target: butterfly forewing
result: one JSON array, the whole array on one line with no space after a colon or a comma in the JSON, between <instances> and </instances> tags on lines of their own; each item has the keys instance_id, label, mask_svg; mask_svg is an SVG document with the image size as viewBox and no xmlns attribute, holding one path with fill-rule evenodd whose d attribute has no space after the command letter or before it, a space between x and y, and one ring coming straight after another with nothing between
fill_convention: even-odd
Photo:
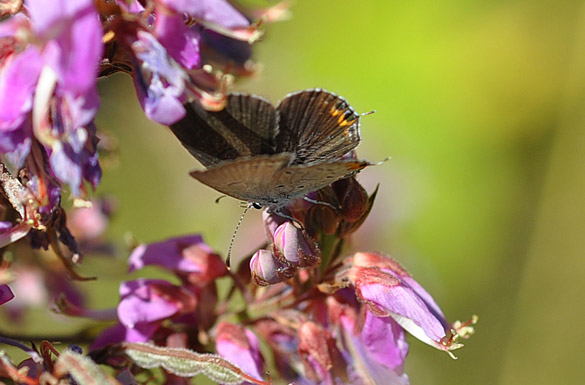
<instances>
[{"instance_id":1,"label":"butterfly forewing","mask_svg":"<svg viewBox=\"0 0 585 385\"><path fill-rule=\"evenodd\" d=\"M278 132L275 109L271 103L257 96L242 94L229 94L226 106L223 110L214 112L205 110L197 103L192 103L185 105L187 113L183 119L171 126L171 130L194 157L207 167L228 160L261 154L275 154L276 145L275 138Z\"/></svg>"},{"instance_id":2,"label":"butterfly forewing","mask_svg":"<svg viewBox=\"0 0 585 385\"><path fill-rule=\"evenodd\" d=\"M270 189L276 195L284 197L289 200L302 197L310 192L318 190L336 181L353 175L372 163L360 160L348 159L327 162L310 165L294 165L279 170L272 178Z\"/></svg>"},{"instance_id":3,"label":"butterfly forewing","mask_svg":"<svg viewBox=\"0 0 585 385\"><path fill-rule=\"evenodd\" d=\"M295 153L295 164L319 162L339 158L356 147L360 140L360 129L359 116L347 102L344 98L323 90L304 90L289 95L281 102L277 108L279 127L279 133L277 137L277 152L283 151Z\"/></svg>"},{"instance_id":4,"label":"butterfly forewing","mask_svg":"<svg viewBox=\"0 0 585 385\"><path fill-rule=\"evenodd\" d=\"M293 155L288 153L283 153L270 156L259 156L248 158L242 158L231 161L226 161L202 171L195 171L191 172L191 176L212 188L218 191L238 199L249 202L257 202L267 206L271 206L275 203L270 194L272 187L274 175L284 168L288 166L293 159Z\"/></svg>"}]
</instances>

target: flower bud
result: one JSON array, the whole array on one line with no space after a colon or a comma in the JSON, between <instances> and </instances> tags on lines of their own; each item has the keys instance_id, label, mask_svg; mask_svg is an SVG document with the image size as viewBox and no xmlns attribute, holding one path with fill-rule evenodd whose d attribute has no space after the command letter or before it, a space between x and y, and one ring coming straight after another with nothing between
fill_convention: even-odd
<instances>
[{"instance_id":1,"label":"flower bud","mask_svg":"<svg viewBox=\"0 0 585 385\"><path fill-rule=\"evenodd\" d=\"M327 206L323 205L315 205L312 209L312 214L315 219L316 224L317 228L327 235L335 234L341 221L341 218L332 207Z\"/></svg>"},{"instance_id":2,"label":"flower bud","mask_svg":"<svg viewBox=\"0 0 585 385\"><path fill-rule=\"evenodd\" d=\"M332 378L340 378L347 381L347 375L345 372L347 365L329 332L316 322L308 321L301 325L299 332L299 340L298 351L305 368L305 372L308 378L315 381L333 383Z\"/></svg>"},{"instance_id":3,"label":"flower bud","mask_svg":"<svg viewBox=\"0 0 585 385\"><path fill-rule=\"evenodd\" d=\"M277 228L286 221L286 219L278 215L271 213L267 210L262 211L262 217L264 224L267 236L272 240L274 239L274 234Z\"/></svg>"},{"instance_id":4,"label":"flower bud","mask_svg":"<svg viewBox=\"0 0 585 385\"><path fill-rule=\"evenodd\" d=\"M262 367L263 359L259 349L259 341L255 334L242 326L225 322L221 322L217 327L216 344L216 350L220 355L236 365L246 373L259 380L262 380Z\"/></svg>"},{"instance_id":5,"label":"flower bud","mask_svg":"<svg viewBox=\"0 0 585 385\"><path fill-rule=\"evenodd\" d=\"M301 230L294 226L292 222L287 221L278 227L274 233L274 250L277 257L289 265L296 267L306 267L315 265L319 261L319 257L316 254Z\"/></svg>"},{"instance_id":6,"label":"flower bud","mask_svg":"<svg viewBox=\"0 0 585 385\"><path fill-rule=\"evenodd\" d=\"M109 218L102 208L103 203L98 200L94 200L90 206L74 208L69 214L67 221L68 227L78 242L90 241L96 241L100 239L107 229L109 222Z\"/></svg>"},{"instance_id":7,"label":"flower bud","mask_svg":"<svg viewBox=\"0 0 585 385\"><path fill-rule=\"evenodd\" d=\"M363 188L356 181L354 184L354 188L347 190L342 207L342 214L344 218L338 229L338 234L340 237L344 237L352 233L358 229L366 219L370 212L377 194L378 188L376 188L369 197ZM363 202L362 199L366 199Z\"/></svg>"},{"instance_id":8,"label":"flower bud","mask_svg":"<svg viewBox=\"0 0 585 385\"><path fill-rule=\"evenodd\" d=\"M260 249L252 256L250 263L250 269L255 282L260 286L266 286L277 283L290 278L295 274L295 269L277 260L271 251Z\"/></svg>"},{"instance_id":9,"label":"flower bud","mask_svg":"<svg viewBox=\"0 0 585 385\"><path fill-rule=\"evenodd\" d=\"M366 210L368 205L368 195L366 191L355 178L348 178L334 183L333 187L336 192L341 205L341 213L345 221L352 222L359 220Z\"/></svg>"},{"instance_id":10,"label":"flower bud","mask_svg":"<svg viewBox=\"0 0 585 385\"><path fill-rule=\"evenodd\" d=\"M0 284L0 305L1 305L13 299L14 295L9 286L5 284Z\"/></svg>"}]
</instances>

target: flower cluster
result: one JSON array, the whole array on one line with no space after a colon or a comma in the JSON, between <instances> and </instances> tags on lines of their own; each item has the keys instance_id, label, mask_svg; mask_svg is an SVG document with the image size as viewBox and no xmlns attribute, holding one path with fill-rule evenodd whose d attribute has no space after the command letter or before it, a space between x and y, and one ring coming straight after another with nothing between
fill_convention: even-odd
<instances>
[{"instance_id":1,"label":"flower cluster","mask_svg":"<svg viewBox=\"0 0 585 385\"><path fill-rule=\"evenodd\" d=\"M79 246L65 225L67 221L61 206L62 190L67 188L77 207L87 205L88 187L95 189L99 184L102 172L98 159L99 139L94 119L99 108L99 99L96 86L97 79L120 71L132 75L138 98L148 118L165 125L174 123L185 115L184 103L195 101L209 109L222 109L226 88L233 77L250 75L256 68L251 59L251 44L261 36L257 23L249 21L278 19L279 9L249 10L247 16L225 0L96 0L7 0L0 3L0 170L1 211L0 246L5 246L27 236L33 248L52 248L69 268L80 256ZM64 251L59 248L58 242L66 246Z\"/></svg>"},{"instance_id":2,"label":"flower cluster","mask_svg":"<svg viewBox=\"0 0 585 385\"><path fill-rule=\"evenodd\" d=\"M148 342L155 345L139 345L153 356L149 360L176 362L177 349L214 352L226 361L219 365L225 369L234 363L248 382L263 383L268 367L259 347L263 340L281 379L298 384L347 384L352 383L409 384L404 368L408 347L405 334L409 333L423 342L448 353L462 346L459 340L468 337L473 331L471 324L449 323L434 300L395 260L375 252L359 252L347 257L342 257L343 243L367 216L373 204L375 193L370 196L354 178L336 182L314 194L311 202L300 200L285 208L281 215L265 212L264 219L269 248L259 250L242 262L236 272L229 271L219 255L213 252L198 235L189 235L137 247L129 257L129 271L135 271L147 266L157 266L173 273L179 284L157 279L139 279L122 283L115 325L105 330L93 345L94 352L108 352L102 362L111 364L120 358L111 350L113 345L134 349L136 344ZM164 366L167 383L188 383L175 367ZM217 280L231 278L231 287L226 295L219 296ZM90 311L72 310L72 305L62 305L60 310L73 315L93 316Z\"/></svg>"},{"instance_id":3,"label":"flower cluster","mask_svg":"<svg viewBox=\"0 0 585 385\"><path fill-rule=\"evenodd\" d=\"M144 383L189 384L192 377L202 373L220 384L272 384L268 371L279 381L300 384L409 384L404 363L409 350L406 334L451 355L472 332L475 321L449 323L434 299L394 259L376 252L348 252L344 246L369 215L378 190L369 195L352 174L283 207L270 207L262 214L267 241L261 249L245 257L233 271L198 235L188 235L136 246L129 257L129 274L148 266L164 270L169 279L140 278L122 282L116 309L96 310L88 308L70 279L83 280L74 267L83 251L110 255L116 251L103 237L115 204L109 199L86 201L89 187L96 189L101 176L98 133L93 121L99 107L96 79L121 71L132 76L138 99L148 119L169 126L184 118L188 102L223 115L227 88L233 76L247 76L255 71L250 45L260 37L259 24L282 16L287 5L279 3L266 10L250 10L223 0L7 0L0 2L0 164L0 306L15 320L21 317L27 304L54 302L61 314L108 322L96 337L78 341L88 345L88 356L75 344L60 352L47 340L31 347L0 335L0 343L23 349L30 357L17 365L0 352L0 377L19 383L137 384ZM76 204L67 216L61 205L62 189L68 189ZM349 124L334 107L329 114L340 124ZM41 248L53 252L41 259L35 250ZM107 373L98 364L112 367Z\"/></svg>"}]
</instances>

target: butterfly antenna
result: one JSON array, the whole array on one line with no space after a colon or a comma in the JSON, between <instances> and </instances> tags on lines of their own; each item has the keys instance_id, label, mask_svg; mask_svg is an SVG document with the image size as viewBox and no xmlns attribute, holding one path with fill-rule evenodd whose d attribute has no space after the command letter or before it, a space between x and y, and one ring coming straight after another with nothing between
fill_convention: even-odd
<instances>
[{"instance_id":1,"label":"butterfly antenna","mask_svg":"<svg viewBox=\"0 0 585 385\"><path fill-rule=\"evenodd\" d=\"M376 166L379 165L380 165L393 158L390 156L389 156L387 157L382 160L372 164Z\"/></svg>"},{"instance_id":2,"label":"butterfly antenna","mask_svg":"<svg viewBox=\"0 0 585 385\"><path fill-rule=\"evenodd\" d=\"M231 264L231 254L234 242L238 231L248 210L252 207L252 204L248 204L244 209L244 210L234 230L234 232L232 236L228 250L227 256L225 262L228 269L229 270L230 270Z\"/></svg>"},{"instance_id":3,"label":"butterfly antenna","mask_svg":"<svg viewBox=\"0 0 585 385\"><path fill-rule=\"evenodd\" d=\"M361 113L360 116L361 117L371 115L375 113L376 111L377 110L373 110L365 113Z\"/></svg>"},{"instance_id":4,"label":"butterfly antenna","mask_svg":"<svg viewBox=\"0 0 585 385\"><path fill-rule=\"evenodd\" d=\"M227 197L227 195L222 195L218 197L215 201L216 204L220 202L220 200Z\"/></svg>"}]
</instances>

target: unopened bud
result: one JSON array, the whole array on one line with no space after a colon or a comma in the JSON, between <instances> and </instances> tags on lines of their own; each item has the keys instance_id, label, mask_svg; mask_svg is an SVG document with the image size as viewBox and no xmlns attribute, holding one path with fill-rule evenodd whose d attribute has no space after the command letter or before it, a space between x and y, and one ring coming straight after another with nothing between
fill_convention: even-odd
<instances>
[{"instance_id":1,"label":"unopened bud","mask_svg":"<svg viewBox=\"0 0 585 385\"><path fill-rule=\"evenodd\" d=\"M279 225L280 225L286 221L286 219L278 215L271 213L267 210L262 211L262 217L267 235L272 241L274 238L274 234Z\"/></svg>"},{"instance_id":2,"label":"unopened bud","mask_svg":"<svg viewBox=\"0 0 585 385\"><path fill-rule=\"evenodd\" d=\"M260 286L266 286L277 283L290 278L294 275L295 269L277 260L271 251L260 249L252 256L250 263L250 269L255 282Z\"/></svg>"},{"instance_id":3,"label":"unopened bud","mask_svg":"<svg viewBox=\"0 0 585 385\"><path fill-rule=\"evenodd\" d=\"M341 212L344 220L350 222L354 222L360 219L368 207L368 195L365 189L353 178L346 178L346 185L339 197L341 204Z\"/></svg>"},{"instance_id":4,"label":"unopened bud","mask_svg":"<svg viewBox=\"0 0 585 385\"><path fill-rule=\"evenodd\" d=\"M333 208L328 206L322 205L315 205L313 208L313 215L316 220L317 226L324 234L329 235L335 234L341 221L340 217Z\"/></svg>"},{"instance_id":5,"label":"unopened bud","mask_svg":"<svg viewBox=\"0 0 585 385\"><path fill-rule=\"evenodd\" d=\"M274 234L274 248L276 256L289 265L296 267L306 267L315 265L319 260L318 255L310 245L308 239L306 239L304 233L291 222L285 222L277 228Z\"/></svg>"}]
</instances>

